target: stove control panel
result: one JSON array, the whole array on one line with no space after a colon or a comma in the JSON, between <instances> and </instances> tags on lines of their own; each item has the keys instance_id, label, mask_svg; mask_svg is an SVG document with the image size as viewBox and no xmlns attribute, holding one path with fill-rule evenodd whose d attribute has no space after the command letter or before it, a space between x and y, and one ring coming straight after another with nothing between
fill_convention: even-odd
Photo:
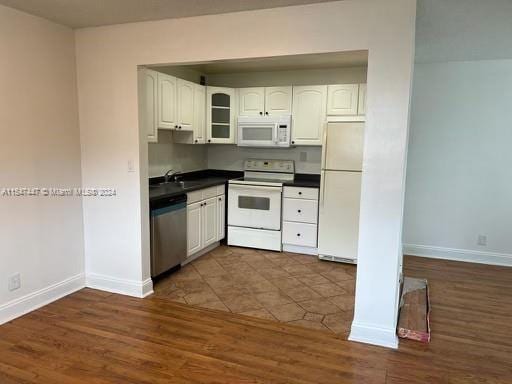
<instances>
[{"instance_id":1,"label":"stove control panel","mask_svg":"<svg viewBox=\"0 0 512 384\"><path fill-rule=\"evenodd\" d=\"M294 162L293 160L274 160L252 159L246 159L244 165L244 170L247 171L269 172L286 173L295 173Z\"/></svg>"}]
</instances>

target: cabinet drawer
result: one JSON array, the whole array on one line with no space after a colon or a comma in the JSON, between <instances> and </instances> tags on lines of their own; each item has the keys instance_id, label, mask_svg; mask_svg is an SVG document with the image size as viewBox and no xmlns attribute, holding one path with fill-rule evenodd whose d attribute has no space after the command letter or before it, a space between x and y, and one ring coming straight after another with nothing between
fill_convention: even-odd
<instances>
[{"instance_id":1,"label":"cabinet drawer","mask_svg":"<svg viewBox=\"0 0 512 384\"><path fill-rule=\"evenodd\" d=\"M298 245L298 246L317 247L317 225L313 224L299 223L285 221L283 224L282 240L283 244Z\"/></svg>"},{"instance_id":2,"label":"cabinet drawer","mask_svg":"<svg viewBox=\"0 0 512 384\"><path fill-rule=\"evenodd\" d=\"M211 198L217 196L217 187L215 186L213 187L206 188L201 190L202 192L202 198L203 200Z\"/></svg>"},{"instance_id":3,"label":"cabinet drawer","mask_svg":"<svg viewBox=\"0 0 512 384\"><path fill-rule=\"evenodd\" d=\"M189 205L200 201L203 200L202 195L202 190L195 190L197 191L189 192L187 194L187 204Z\"/></svg>"},{"instance_id":4,"label":"cabinet drawer","mask_svg":"<svg viewBox=\"0 0 512 384\"><path fill-rule=\"evenodd\" d=\"M312 200L289 198L283 198L283 220L286 221L298 222L316 224L318 216L318 203L316 200Z\"/></svg>"},{"instance_id":5,"label":"cabinet drawer","mask_svg":"<svg viewBox=\"0 0 512 384\"><path fill-rule=\"evenodd\" d=\"M284 187L283 196L286 198L307 199L314 200L318 200L319 190L318 188L293 187Z\"/></svg>"},{"instance_id":6,"label":"cabinet drawer","mask_svg":"<svg viewBox=\"0 0 512 384\"><path fill-rule=\"evenodd\" d=\"M225 184L221 184L223 185L218 185L216 188L216 194L217 196L222 195L226 194L225 193Z\"/></svg>"}]
</instances>

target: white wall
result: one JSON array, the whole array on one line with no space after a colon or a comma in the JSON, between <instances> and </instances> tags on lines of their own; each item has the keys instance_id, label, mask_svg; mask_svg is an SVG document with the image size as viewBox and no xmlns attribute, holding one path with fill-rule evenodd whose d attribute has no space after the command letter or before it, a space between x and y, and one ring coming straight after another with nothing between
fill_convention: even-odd
<instances>
[{"instance_id":1,"label":"white wall","mask_svg":"<svg viewBox=\"0 0 512 384\"><path fill-rule=\"evenodd\" d=\"M43 20L0 5L0 188L13 187L81 187L80 153L73 30ZM0 215L3 224L0 233L0 323L12 318L82 286L83 280L84 262L82 212L81 199L76 197L0 197ZM21 273L21 289L10 292L6 289L8 277L16 273Z\"/></svg>"},{"instance_id":2,"label":"white wall","mask_svg":"<svg viewBox=\"0 0 512 384\"><path fill-rule=\"evenodd\" d=\"M363 166L359 260L356 294L355 318L352 328L351 339L396 347L395 331L398 301L398 277L400 272L401 236L410 90L414 45L415 0L347 0L320 4L209 16L120 25L79 30L76 35L83 183L89 185L112 185L120 191L114 201L84 200L85 246L89 284L143 296L149 289L148 186L147 146L144 135L138 128L137 103L137 65L179 63L299 54L362 50L369 50L366 136ZM129 160L141 165L133 172L127 172Z\"/></svg>"},{"instance_id":3,"label":"white wall","mask_svg":"<svg viewBox=\"0 0 512 384\"><path fill-rule=\"evenodd\" d=\"M512 180L510 176L512 132L512 43L504 36L512 36L512 3L508 1L445 0L419 2L416 40L417 44L408 163L404 228L404 252L410 254L506 265L512 265L512 239L509 234L512 223ZM479 234L487 236L487 246L477 245Z\"/></svg>"}]
</instances>

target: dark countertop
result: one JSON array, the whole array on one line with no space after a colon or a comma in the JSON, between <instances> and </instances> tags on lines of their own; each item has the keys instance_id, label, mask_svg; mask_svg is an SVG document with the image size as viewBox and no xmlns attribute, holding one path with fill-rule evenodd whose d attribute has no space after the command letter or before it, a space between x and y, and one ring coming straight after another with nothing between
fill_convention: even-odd
<instances>
[{"instance_id":1,"label":"dark countertop","mask_svg":"<svg viewBox=\"0 0 512 384\"><path fill-rule=\"evenodd\" d=\"M179 175L181 180L185 181L185 188L176 183L170 183L163 185L157 185L164 181L163 177L150 178L149 183L149 198L150 204L160 200L186 194L186 193L201 189L224 184L230 179L241 177L244 173L234 171L202 170L204 171L199 171L184 173Z\"/></svg>"},{"instance_id":2,"label":"dark countertop","mask_svg":"<svg viewBox=\"0 0 512 384\"><path fill-rule=\"evenodd\" d=\"M295 177L293 181L285 182L283 186L301 187L316 188L320 188L320 175L318 174L295 174Z\"/></svg>"}]
</instances>

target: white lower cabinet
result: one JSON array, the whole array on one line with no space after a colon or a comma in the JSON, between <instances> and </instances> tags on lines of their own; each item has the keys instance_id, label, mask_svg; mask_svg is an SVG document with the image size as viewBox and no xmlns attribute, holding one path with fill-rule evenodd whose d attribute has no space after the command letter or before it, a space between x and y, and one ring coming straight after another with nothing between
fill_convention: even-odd
<instances>
[{"instance_id":1,"label":"white lower cabinet","mask_svg":"<svg viewBox=\"0 0 512 384\"><path fill-rule=\"evenodd\" d=\"M213 244L223 239L225 235L224 225L225 221L225 201L224 186L217 186L191 192L187 194L187 257L194 255Z\"/></svg>"},{"instance_id":2,"label":"white lower cabinet","mask_svg":"<svg viewBox=\"0 0 512 384\"><path fill-rule=\"evenodd\" d=\"M293 252L317 255L318 221L318 206L319 188L287 187L285 186L283 192L283 212L282 235L283 250Z\"/></svg>"}]
</instances>

